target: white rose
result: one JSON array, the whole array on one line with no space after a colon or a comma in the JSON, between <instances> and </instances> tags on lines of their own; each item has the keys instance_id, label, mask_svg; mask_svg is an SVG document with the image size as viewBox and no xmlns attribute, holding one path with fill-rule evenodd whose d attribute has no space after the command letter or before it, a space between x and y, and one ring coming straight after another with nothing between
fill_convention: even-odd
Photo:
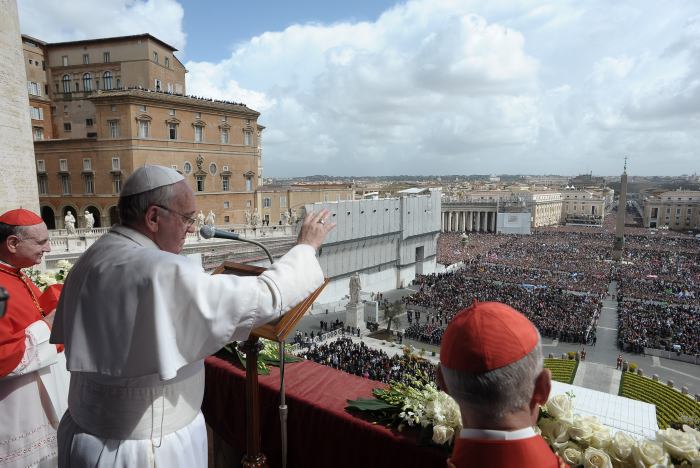
<instances>
[{"instance_id":1,"label":"white rose","mask_svg":"<svg viewBox=\"0 0 700 468\"><path fill-rule=\"evenodd\" d=\"M454 435L454 431L451 427L447 427L442 425L434 425L433 428L432 441L437 444L441 445L447 443L451 441Z\"/></svg>"},{"instance_id":2,"label":"white rose","mask_svg":"<svg viewBox=\"0 0 700 468\"><path fill-rule=\"evenodd\" d=\"M569 424L565 421L547 418L540 423L541 435L553 446L559 447L564 444L569 440L569 436L568 432L569 428Z\"/></svg>"},{"instance_id":3,"label":"white rose","mask_svg":"<svg viewBox=\"0 0 700 468\"><path fill-rule=\"evenodd\" d=\"M572 413L573 409L571 399L567 395L562 394L551 397L546 404L546 410L553 418L572 420Z\"/></svg>"},{"instance_id":4,"label":"white rose","mask_svg":"<svg viewBox=\"0 0 700 468\"><path fill-rule=\"evenodd\" d=\"M643 440L633 447L632 454L635 466L642 468L647 467L669 466L669 458L662 445L656 442L647 440Z\"/></svg>"},{"instance_id":5,"label":"white rose","mask_svg":"<svg viewBox=\"0 0 700 468\"><path fill-rule=\"evenodd\" d=\"M588 447L584 453L584 468L612 468L612 463L610 458L607 453L602 450L591 447Z\"/></svg>"},{"instance_id":6,"label":"white rose","mask_svg":"<svg viewBox=\"0 0 700 468\"><path fill-rule=\"evenodd\" d=\"M68 271L72 266L72 264L66 260L59 260L56 265L59 269L62 269Z\"/></svg>"},{"instance_id":7,"label":"white rose","mask_svg":"<svg viewBox=\"0 0 700 468\"><path fill-rule=\"evenodd\" d=\"M620 462L627 461L631 456L635 441L632 437L622 431L616 433L612 440L611 455L615 460Z\"/></svg>"},{"instance_id":8,"label":"white rose","mask_svg":"<svg viewBox=\"0 0 700 468\"><path fill-rule=\"evenodd\" d=\"M697 445L700 446L700 431L697 430L687 425L683 425L683 431L694 436L696 440Z\"/></svg>"},{"instance_id":9,"label":"white rose","mask_svg":"<svg viewBox=\"0 0 700 468\"><path fill-rule=\"evenodd\" d=\"M659 442L663 443L664 448L675 458L690 460L698 457L698 444L694 435L692 434L670 428L669 429L657 431L656 437Z\"/></svg>"},{"instance_id":10,"label":"white rose","mask_svg":"<svg viewBox=\"0 0 700 468\"><path fill-rule=\"evenodd\" d=\"M612 444L612 440L609 428L601 424L593 423L591 426L593 433L589 441L590 445L596 448L605 450Z\"/></svg>"},{"instance_id":11,"label":"white rose","mask_svg":"<svg viewBox=\"0 0 700 468\"><path fill-rule=\"evenodd\" d=\"M568 465L575 466L582 464L583 456L582 449L578 445L573 442L569 441L562 447L557 451L558 454Z\"/></svg>"},{"instance_id":12,"label":"white rose","mask_svg":"<svg viewBox=\"0 0 700 468\"><path fill-rule=\"evenodd\" d=\"M575 416L572 424L568 431L569 436L573 439L577 441L584 441L588 443L592 436L593 432L592 424L597 422L596 418L584 417L578 416Z\"/></svg>"}]
</instances>

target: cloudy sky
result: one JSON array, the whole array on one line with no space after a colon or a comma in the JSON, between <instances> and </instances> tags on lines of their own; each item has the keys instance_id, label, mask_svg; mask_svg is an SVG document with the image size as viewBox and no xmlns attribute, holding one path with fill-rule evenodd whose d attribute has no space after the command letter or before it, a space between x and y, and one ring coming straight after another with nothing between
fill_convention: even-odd
<instances>
[{"instance_id":1,"label":"cloudy sky","mask_svg":"<svg viewBox=\"0 0 700 468\"><path fill-rule=\"evenodd\" d=\"M188 93L244 102L261 113L260 123L265 125L263 155L266 176L333 175L464 174L619 174L625 157L630 156L629 173L636 175L673 175L700 172L700 1L581 0L420 0L398 3L376 0L344 2L275 0L258 2L187 0L130 0L51 2L40 0L18 0L22 32L52 42L148 32L180 49L178 55L188 68Z\"/></svg>"}]
</instances>

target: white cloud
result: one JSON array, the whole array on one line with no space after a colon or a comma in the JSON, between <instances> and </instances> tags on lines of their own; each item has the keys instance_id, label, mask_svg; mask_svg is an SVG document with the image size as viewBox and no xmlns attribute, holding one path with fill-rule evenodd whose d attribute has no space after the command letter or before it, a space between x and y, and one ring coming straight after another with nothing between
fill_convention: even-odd
<instances>
[{"instance_id":1,"label":"white cloud","mask_svg":"<svg viewBox=\"0 0 700 468\"><path fill-rule=\"evenodd\" d=\"M57 42L149 33L178 49L185 49L186 35L182 28L184 13L182 6L176 0L113 0L98 3L88 0L71 0L66 2L38 0L20 0L18 4L21 32L48 42Z\"/></svg>"}]
</instances>

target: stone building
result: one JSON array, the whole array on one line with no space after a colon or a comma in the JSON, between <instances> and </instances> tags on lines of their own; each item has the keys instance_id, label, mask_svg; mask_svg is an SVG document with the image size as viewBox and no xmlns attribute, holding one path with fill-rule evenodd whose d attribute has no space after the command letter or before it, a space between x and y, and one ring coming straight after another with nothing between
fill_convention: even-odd
<instances>
[{"instance_id":1,"label":"stone building","mask_svg":"<svg viewBox=\"0 0 700 468\"><path fill-rule=\"evenodd\" d=\"M646 197L643 202L643 226L650 228L666 228L674 230L700 230L700 191L689 191L678 190L664 192Z\"/></svg>"},{"instance_id":2,"label":"stone building","mask_svg":"<svg viewBox=\"0 0 700 468\"><path fill-rule=\"evenodd\" d=\"M588 190L578 190L572 188L562 191L563 201L563 219L566 224L578 224L602 226L606 209L606 196L600 191L596 192Z\"/></svg>"},{"instance_id":3,"label":"stone building","mask_svg":"<svg viewBox=\"0 0 700 468\"><path fill-rule=\"evenodd\" d=\"M182 173L196 194L198 206L206 213L213 210L217 224L244 224L246 211L256 207L255 192L262 179L261 135L264 127L257 123L259 113L242 104L196 97L186 95L184 67L174 54L176 49L149 34L50 44L23 35L24 51L30 97L32 112L43 119L33 119L37 178L42 217L50 228L62 228L64 217L69 209L76 216L78 228L85 225L84 213L89 210L95 219L95 227L109 226L118 221L116 206L121 185L134 169L145 164L159 164L174 167Z\"/></svg>"}]
</instances>

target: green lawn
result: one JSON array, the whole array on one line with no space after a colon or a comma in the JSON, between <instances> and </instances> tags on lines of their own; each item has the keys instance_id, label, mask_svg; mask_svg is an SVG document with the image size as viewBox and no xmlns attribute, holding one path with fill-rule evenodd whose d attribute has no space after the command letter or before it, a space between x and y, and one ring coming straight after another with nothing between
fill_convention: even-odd
<instances>
[{"instance_id":1,"label":"green lawn","mask_svg":"<svg viewBox=\"0 0 700 468\"><path fill-rule=\"evenodd\" d=\"M563 383L572 384L575 376L578 365L578 361L574 360L550 359L544 359L544 367L550 370L552 376L552 380L558 381Z\"/></svg>"},{"instance_id":2,"label":"green lawn","mask_svg":"<svg viewBox=\"0 0 700 468\"><path fill-rule=\"evenodd\" d=\"M662 383L656 382L651 379L627 372L623 372L618 395L656 405L657 421L660 429L665 429L673 422L678 422L686 418L694 419L696 425L700 419L700 407L699 403Z\"/></svg>"}]
</instances>

